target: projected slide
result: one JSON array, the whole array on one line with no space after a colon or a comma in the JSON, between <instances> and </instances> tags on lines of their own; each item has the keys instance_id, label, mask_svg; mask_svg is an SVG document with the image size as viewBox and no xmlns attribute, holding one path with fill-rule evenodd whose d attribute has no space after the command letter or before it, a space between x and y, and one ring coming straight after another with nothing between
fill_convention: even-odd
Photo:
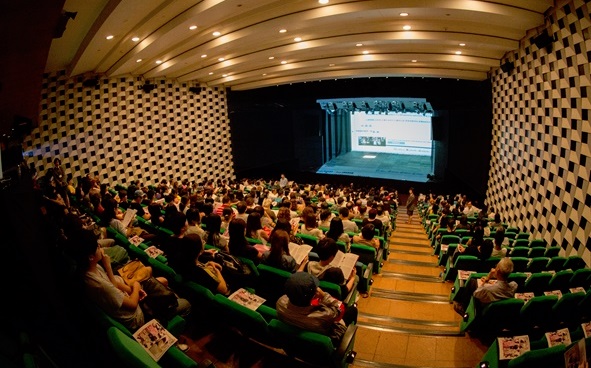
<instances>
[{"instance_id":1,"label":"projected slide","mask_svg":"<svg viewBox=\"0 0 591 368\"><path fill-rule=\"evenodd\" d=\"M431 156L432 146L431 117L422 115L400 114L383 115L369 114L362 112L351 112L351 151L386 153L422 156Z\"/></svg>"}]
</instances>

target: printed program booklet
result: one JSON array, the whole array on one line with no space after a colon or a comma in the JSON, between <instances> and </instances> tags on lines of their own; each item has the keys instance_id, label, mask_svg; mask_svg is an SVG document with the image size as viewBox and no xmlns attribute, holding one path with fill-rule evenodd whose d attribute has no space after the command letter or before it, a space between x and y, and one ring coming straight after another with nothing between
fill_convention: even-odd
<instances>
[{"instance_id":1,"label":"printed program booklet","mask_svg":"<svg viewBox=\"0 0 591 368\"><path fill-rule=\"evenodd\" d=\"M228 299L233 301L246 307L252 310L255 310L267 300L255 294L251 293L244 288L240 288L230 295Z\"/></svg>"},{"instance_id":2,"label":"printed program booklet","mask_svg":"<svg viewBox=\"0 0 591 368\"><path fill-rule=\"evenodd\" d=\"M585 338L587 338L591 336L591 322L584 322L586 323L582 323L581 325Z\"/></svg>"},{"instance_id":3,"label":"printed program booklet","mask_svg":"<svg viewBox=\"0 0 591 368\"><path fill-rule=\"evenodd\" d=\"M312 249L312 246L305 244L298 245L298 244L291 242L288 245L290 254L294 259L296 263L296 264L300 265L305 257L307 256Z\"/></svg>"},{"instance_id":4,"label":"printed program booklet","mask_svg":"<svg viewBox=\"0 0 591 368\"><path fill-rule=\"evenodd\" d=\"M330 265L334 267L337 267L341 269L346 280L348 279L356 265L359 255L352 253L344 253L339 250Z\"/></svg>"},{"instance_id":5,"label":"printed program booklet","mask_svg":"<svg viewBox=\"0 0 591 368\"><path fill-rule=\"evenodd\" d=\"M579 292L586 293L585 289L582 287L574 287L569 289L570 293L575 293Z\"/></svg>"},{"instance_id":6,"label":"printed program booklet","mask_svg":"<svg viewBox=\"0 0 591 368\"><path fill-rule=\"evenodd\" d=\"M123 225L125 228L129 227L129 226L135 218L137 211L133 209L130 208L125 211L123 220L122 221Z\"/></svg>"},{"instance_id":7,"label":"printed program booklet","mask_svg":"<svg viewBox=\"0 0 591 368\"><path fill-rule=\"evenodd\" d=\"M515 358L530 350L530 343L528 335L520 335L522 336L504 337L498 337L499 355L499 360L506 360Z\"/></svg>"},{"instance_id":8,"label":"printed program booklet","mask_svg":"<svg viewBox=\"0 0 591 368\"><path fill-rule=\"evenodd\" d=\"M515 298L521 299L525 301L523 302L526 303L536 295L532 292L525 292L523 293L515 293Z\"/></svg>"},{"instance_id":9,"label":"printed program booklet","mask_svg":"<svg viewBox=\"0 0 591 368\"><path fill-rule=\"evenodd\" d=\"M585 339L580 339L579 341L566 351L564 355L565 361L565 368L589 368L589 363L586 356L586 348Z\"/></svg>"},{"instance_id":10,"label":"printed program booklet","mask_svg":"<svg viewBox=\"0 0 591 368\"><path fill-rule=\"evenodd\" d=\"M130 243L131 243L136 246L138 246L145 240L142 238L138 235L134 235L128 239Z\"/></svg>"},{"instance_id":11,"label":"printed program booklet","mask_svg":"<svg viewBox=\"0 0 591 368\"><path fill-rule=\"evenodd\" d=\"M464 281L468 279L471 274L475 273L475 271L458 270L458 277L459 279Z\"/></svg>"},{"instance_id":12,"label":"printed program booklet","mask_svg":"<svg viewBox=\"0 0 591 368\"><path fill-rule=\"evenodd\" d=\"M567 345L571 344L571 340L570 335L568 328L564 328L556 331L548 332L545 333L546 338L548 342L548 346L551 347L562 344Z\"/></svg>"},{"instance_id":13,"label":"printed program booklet","mask_svg":"<svg viewBox=\"0 0 591 368\"><path fill-rule=\"evenodd\" d=\"M159 256L164 254L164 252L155 246L153 245L144 250L144 252L150 256L151 258L155 258Z\"/></svg>"},{"instance_id":14,"label":"printed program booklet","mask_svg":"<svg viewBox=\"0 0 591 368\"><path fill-rule=\"evenodd\" d=\"M169 348L177 342L177 338L175 337L167 330L155 319L153 319L145 324L136 331L133 336L155 361L159 360Z\"/></svg>"},{"instance_id":15,"label":"printed program booklet","mask_svg":"<svg viewBox=\"0 0 591 368\"><path fill-rule=\"evenodd\" d=\"M545 290L544 295L555 295L560 299L562 296L562 292L559 290L554 290L552 291L546 291Z\"/></svg>"}]
</instances>

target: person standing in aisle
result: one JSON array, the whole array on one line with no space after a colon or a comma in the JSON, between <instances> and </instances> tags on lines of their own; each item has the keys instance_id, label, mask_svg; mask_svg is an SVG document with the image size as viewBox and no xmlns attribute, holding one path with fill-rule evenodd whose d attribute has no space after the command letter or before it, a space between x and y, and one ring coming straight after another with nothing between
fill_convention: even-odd
<instances>
[{"instance_id":1,"label":"person standing in aisle","mask_svg":"<svg viewBox=\"0 0 591 368\"><path fill-rule=\"evenodd\" d=\"M411 187L409 190L409 195L406 202L406 207L408 218L407 223L411 225L413 215L416 208L416 198L414 194L414 188Z\"/></svg>"}]
</instances>

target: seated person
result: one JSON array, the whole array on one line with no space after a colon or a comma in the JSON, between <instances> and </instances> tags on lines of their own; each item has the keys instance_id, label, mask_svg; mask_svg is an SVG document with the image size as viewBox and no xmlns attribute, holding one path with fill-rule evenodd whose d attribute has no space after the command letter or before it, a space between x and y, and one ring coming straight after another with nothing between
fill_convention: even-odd
<instances>
[{"instance_id":1,"label":"seated person","mask_svg":"<svg viewBox=\"0 0 591 368\"><path fill-rule=\"evenodd\" d=\"M335 217L330 221L330 225L329 230L325 233L326 237L332 238L337 242L341 241L341 242L345 243L345 248L349 253L350 249L351 239L348 234L345 234L342 221L339 217Z\"/></svg>"},{"instance_id":2,"label":"seated person","mask_svg":"<svg viewBox=\"0 0 591 368\"><path fill-rule=\"evenodd\" d=\"M369 223L373 224L375 228L380 230L380 233L383 228L383 222L379 219L377 218L378 210L373 208L369 210L368 216L367 218L363 218L362 225L363 226L364 226Z\"/></svg>"},{"instance_id":3,"label":"seated person","mask_svg":"<svg viewBox=\"0 0 591 368\"><path fill-rule=\"evenodd\" d=\"M362 227L361 233L353 236L352 243L366 245L375 248L377 251L380 247L379 239L375 237L375 228L372 223L368 223Z\"/></svg>"},{"instance_id":4,"label":"seated person","mask_svg":"<svg viewBox=\"0 0 591 368\"><path fill-rule=\"evenodd\" d=\"M140 216L146 220L150 220L151 216L151 214L150 213L145 211L142 202L145 196L145 193L141 190L136 190L134 194L134 196L132 200L129 204L129 208L136 210L136 216Z\"/></svg>"},{"instance_id":5,"label":"seated person","mask_svg":"<svg viewBox=\"0 0 591 368\"><path fill-rule=\"evenodd\" d=\"M85 236L81 236L78 240L79 244L77 256L80 269L84 274L85 291L88 297L110 316L120 322L132 331L136 330L146 322L140 303L147 295L139 282L135 281L131 286L127 285L119 275L114 275L111 265L110 258L97 243L93 234L89 233ZM176 313L185 318L190 313L191 307L190 303L185 299L177 298L178 304ZM163 278L156 278L166 286L168 281Z\"/></svg>"},{"instance_id":6,"label":"seated person","mask_svg":"<svg viewBox=\"0 0 591 368\"><path fill-rule=\"evenodd\" d=\"M304 268L307 272L319 278L319 279L337 284L341 286L341 295L347 295L357 283L356 270L354 267L347 279L341 269L330 264L334 259L338 251L338 246L332 238L325 237L318 242L317 253L320 260L308 262Z\"/></svg>"},{"instance_id":7,"label":"seated person","mask_svg":"<svg viewBox=\"0 0 591 368\"><path fill-rule=\"evenodd\" d=\"M285 294L277 300L276 307L278 319L285 323L307 330L325 335L330 337L334 345L338 344L346 331L349 324L357 322L357 307L348 307L319 288L319 279L305 272L295 272L285 283Z\"/></svg>"},{"instance_id":8,"label":"seated person","mask_svg":"<svg viewBox=\"0 0 591 368\"><path fill-rule=\"evenodd\" d=\"M200 262L200 257L205 251L201 237L197 234L185 234L185 235L179 240L177 253L173 256L169 257L170 266L185 278L195 282L207 288L213 293L220 293L224 295L230 295L230 290L222 274L222 265L210 260L205 263Z\"/></svg>"},{"instance_id":9,"label":"seated person","mask_svg":"<svg viewBox=\"0 0 591 368\"><path fill-rule=\"evenodd\" d=\"M307 255L302 261L301 265L297 265L295 259L290 255L289 248L290 239L288 234L285 230L277 229L272 232L270 238L270 249L262 254L261 262L273 267L292 272L299 270L301 271L308 261Z\"/></svg>"},{"instance_id":10,"label":"seated person","mask_svg":"<svg viewBox=\"0 0 591 368\"><path fill-rule=\"evenodd\" d=\"M357 224L349 219L349 210L345 207L343 207L339 209L339 215L343 222L344 231L347 232L357 233L359 230Z\"/></svg>"},{"instance_id":11,"label":"seated person","mask_svg":"<svg viewBox=\"0 0 591 368\"><path fill-rule=\"evenodd\" d=\"M207 232L201 227L200 220L200 214L198 208L189 208L186 213L187 227L185 231L185 235L196 234L200 236L203 244L205 244L207 240Z\"/></svg>"},{"instance_id":12,"label":"seated person","mask_svg":"<svg viewBox=\"0 0 591 368\"><path fill-rule=\"evenodd\" d=\"M246 224L242 219L235 218L230 221L229 228L229 241L228 246L230 253L235 256L247 258L256 263L258 263L262 255L257 248L248 243L245 235L246 231Z\"/></svg>"},{"instance_id":13,"label":"seated person","mask_svg":"<svg viewBox=\"0 0 591 368\"><path fill-rule=\"evenodd\" d=\"M497 264L495 268L490 270L489 274L480 279L482 286L478 287L478 280L472 279L465 287L462 293L457 295L454 304L454 309L462 316L470 301L471 295L478 301L480 305L485 305L496 301L513 298L518 286L516 282L507 282L509 276L513 271L513 261L508 257L503 257ZM492 279L496 279L496 283L488 283Z\"/></svg>"},{"instance_id":14,"label":"seated person","mask_svg":"<svg viewBox=\"0 0 591 368\"><path fill-rule=\"evenodd\" d=\"M319 239L321 239L325 236L322 230L318 228L318 225L315 213L311 207L306 207L302 213L302 217L303 223L300 228L300 233L306 235L313 236Z\"/></svg>"}]
</instances>

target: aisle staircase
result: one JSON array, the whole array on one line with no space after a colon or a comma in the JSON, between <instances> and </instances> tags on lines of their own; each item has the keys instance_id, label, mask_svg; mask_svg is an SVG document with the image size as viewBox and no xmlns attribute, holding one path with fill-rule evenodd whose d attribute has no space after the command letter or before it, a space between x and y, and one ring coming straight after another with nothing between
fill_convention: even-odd
<instances>
[{"instance_id":1,"label":"aisle staircase","mask_svg":"<svg viewBox=\"0 0 591 368\"><path fill-rule=\"evenodd\" d=\"M408 219L402 208L397 217L396 229L389 240L390 253L379 275L374 275L374 283L368 298L360 299L358 303L359 309L358 329L355 348L358 354L352 367L382 367L386 368L407 367L476 367L486 351L486 346L459 331L460 317L449 302L449 296L452 283L443 283L440 276L442 269L438 264L424 229L415 215L413 224L405 224Z\"/></svg>"}]
</instances>

